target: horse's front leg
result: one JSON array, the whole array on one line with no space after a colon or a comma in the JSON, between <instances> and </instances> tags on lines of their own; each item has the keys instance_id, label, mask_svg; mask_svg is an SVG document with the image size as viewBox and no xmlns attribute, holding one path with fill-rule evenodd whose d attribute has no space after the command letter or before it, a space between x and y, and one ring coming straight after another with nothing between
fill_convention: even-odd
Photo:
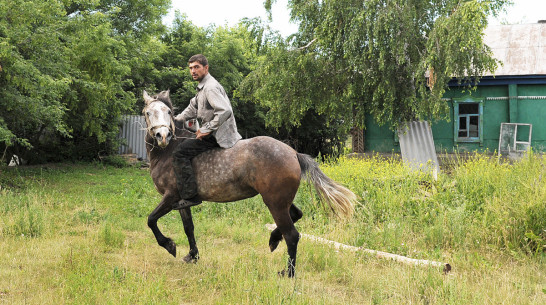
<instances>
[{"instance_id":1,"label":"horse's front leg","mask_svg":"<svg viewBox=\"0 0 546 305\"><path fill-rule=\"evenodd\" d=\"M179 210L183 223L185 233L187 237L189 243L190 249L189 253L183 258L183 261L188 263L191 262L196 262L199 258L199 252L197 247L195 238L194 233L194 226L191 212L191 208L187 208Z\"/></svg>"},{"instance_id":2,"label":"horse's front leg","mask_svg":"<svg viewBox=\"0 0 546 305\"><path fill-rule=\"evenodd\" d=\"M148 225L152 231L159 245L163 247L172 255L176 258L176 245L173 240L163 235L157 226L157 222L159 218L160 218L172 210L172 206L174 201L175 201L174 197L165 194L160 203L148 217Z\"/></svg>"}]
</instances>

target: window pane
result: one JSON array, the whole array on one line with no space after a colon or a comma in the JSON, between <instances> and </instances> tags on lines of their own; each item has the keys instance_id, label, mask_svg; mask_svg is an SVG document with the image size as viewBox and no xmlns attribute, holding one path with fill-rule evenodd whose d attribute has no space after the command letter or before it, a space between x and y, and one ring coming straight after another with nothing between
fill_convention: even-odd
<instances>
[{"instance_id":1,"label":"window pane","mask_svg":"<svg viewBox=\"0 0 546 305\"><path fill-rule=\"evenodd\" d=\"M479 114L479 104L477 103L460 103L459 106L459 114Z\"/></svg>"},{"instance_id":2,"label":"window pane","mask_svg":"<svg viewBox=\"0 0 546 305\"><path fill-rule=\"evenodd\" d=\"M477 116L470 116L469 128L469 137L479 137L478 128L479 117Z\"/></svg>"},{"instance_id":3,"label":"window pane","mask_svg":"<svg viewBox=\"0 0 546 305\"><path fill-rule=\"evenodd\" d=\"M467 117L465 116L460 116L459 119L459 130L466 130L467 128Z\"/></svg>"},{"instance_id":4,"label":"window pane","mask_svg":"<svg viewBox=\"0 0 546 305\"><path fill-rule=\"evenodd\" d=\"M529 137L531 132L530 126L528 125L518 125L517 127L517 131L516 140L519 141L529 141Z\"/></svg>"}]
</instances>

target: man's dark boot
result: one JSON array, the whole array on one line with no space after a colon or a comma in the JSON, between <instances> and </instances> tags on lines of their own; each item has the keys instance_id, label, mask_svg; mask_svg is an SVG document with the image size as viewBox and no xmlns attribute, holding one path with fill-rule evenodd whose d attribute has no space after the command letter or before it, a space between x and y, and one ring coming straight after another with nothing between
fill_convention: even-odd
<instances>
[{"instance_id":1,"label":"man's dark boot","mask_svg":"<svg viewBox=\"0 0 546 305\"><path fill-rule=\"evenodd\" d=\"M198 195L198 188L197 183L192 166L191 159L206 151L219 146L213 136L211 135L207 138L199 139L187 139L178 145L173 152L173 167L177 182L177 186L181 200L178 202L173 204L173 209L179 210L200 204L202 200Z\"/></svg>"},{"instance_id":2,"label":"man's dark boot","mask_svg":"<svg viewBox=\"0 0 546 305\"><path fill-rule=\"evenodd\" d=\"M200 204L202 201L197 194L197 183L196 183L191 164L191 161L188 159L177 160L176 157L173 161L173 166L175 174L177 181L177 185L181 199L178 202L174 203L172 208L175 210L179 210Z\"/></svg>"}]
</instances>

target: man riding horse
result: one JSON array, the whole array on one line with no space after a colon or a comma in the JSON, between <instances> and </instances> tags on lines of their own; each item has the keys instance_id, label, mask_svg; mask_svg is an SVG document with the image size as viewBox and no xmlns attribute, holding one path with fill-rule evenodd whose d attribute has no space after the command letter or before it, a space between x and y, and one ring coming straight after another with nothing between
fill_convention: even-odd
<instances>
[{"instance_id":1,"label":"man riding horse","mask_svg":"<svg viewBox=\"0 0 546 305\"><path fill-rule=\"evenodd\" d=\"M197 55L188 60L193 79L199 80L198 92L189 105L176 119L180 121L187 121L196 118L202 121L202 127L198 128L196 138L185 128L177 128L172 113L173 109L168 90L151 96L144 90L143 95L145 106L143 110L147 125L145 138L147 151L150 161L150 174L157 190L162 196L161 201L148 217L148 225L154 234L156 242L176 257L176 245L172 239L164 236L157 225L158 219L175 209L179 210L190 248L189 253L183 258L183 262L194 262L200 258L194 234L194 228L190 206L198 204L203 200L214 202L231 202L253 197L260 194L277 227L270 233L269 248L273 252L282 240L286 241L288 257L287 272L288 277L295 276L297 250L300 234L293 224L303 217L302 211L293 203L302 178L313 184L322 202L327 203L333 211L342 215L352 215L357 198L353 192L332 180L321 171L317 162L310 156L299 153L289 146L275 139L263 136L242 140L237 130L230 103L223 88L208 72L208 64L204 56ZM216 147L231 149L211 149Z\"/></svg>"},{"instance_id":2,"label":"man riding horse","mask_svg":"<svg viewBox=\"0 0 546 305\"><path fill-rule=\"evenodd\" d=\"M236 124L229 99L222 85L213 77L208 72L209 67L207 58L200 53L189 58L189 69L193 80L199 81L196 96L190 100L189 104L184 111L177 116L175 120L181 120L187 122L193 119L197 119L201 122L201 126L196 133L196 138L183 141L176 147L173 153L173 165L181 200L172 208L177 210L200 204L202 201L198 194L197 184L191 161L196 156L215 147L230 148L234 146L241 137L237 130Z\"/></svg>"}]
</instances>

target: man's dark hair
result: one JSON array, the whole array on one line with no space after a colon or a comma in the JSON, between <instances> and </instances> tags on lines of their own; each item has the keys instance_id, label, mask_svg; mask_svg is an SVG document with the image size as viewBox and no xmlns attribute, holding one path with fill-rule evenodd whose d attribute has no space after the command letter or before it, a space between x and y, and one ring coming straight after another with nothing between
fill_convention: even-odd
<instances>
[{"instance_id":1,"label":"man's dark hair","mask_svg":"<svg viewBox=\"0 0 546 305\"><path fill-rule=\"evenodd\" d=\"M204 55L200 54L195 54L197 55L193 55L188 61L188 64L190 64L194 62L199 62L202 66L206 66L208 65L208 61L206 57Z\"/></svg>"}]
</instances>

